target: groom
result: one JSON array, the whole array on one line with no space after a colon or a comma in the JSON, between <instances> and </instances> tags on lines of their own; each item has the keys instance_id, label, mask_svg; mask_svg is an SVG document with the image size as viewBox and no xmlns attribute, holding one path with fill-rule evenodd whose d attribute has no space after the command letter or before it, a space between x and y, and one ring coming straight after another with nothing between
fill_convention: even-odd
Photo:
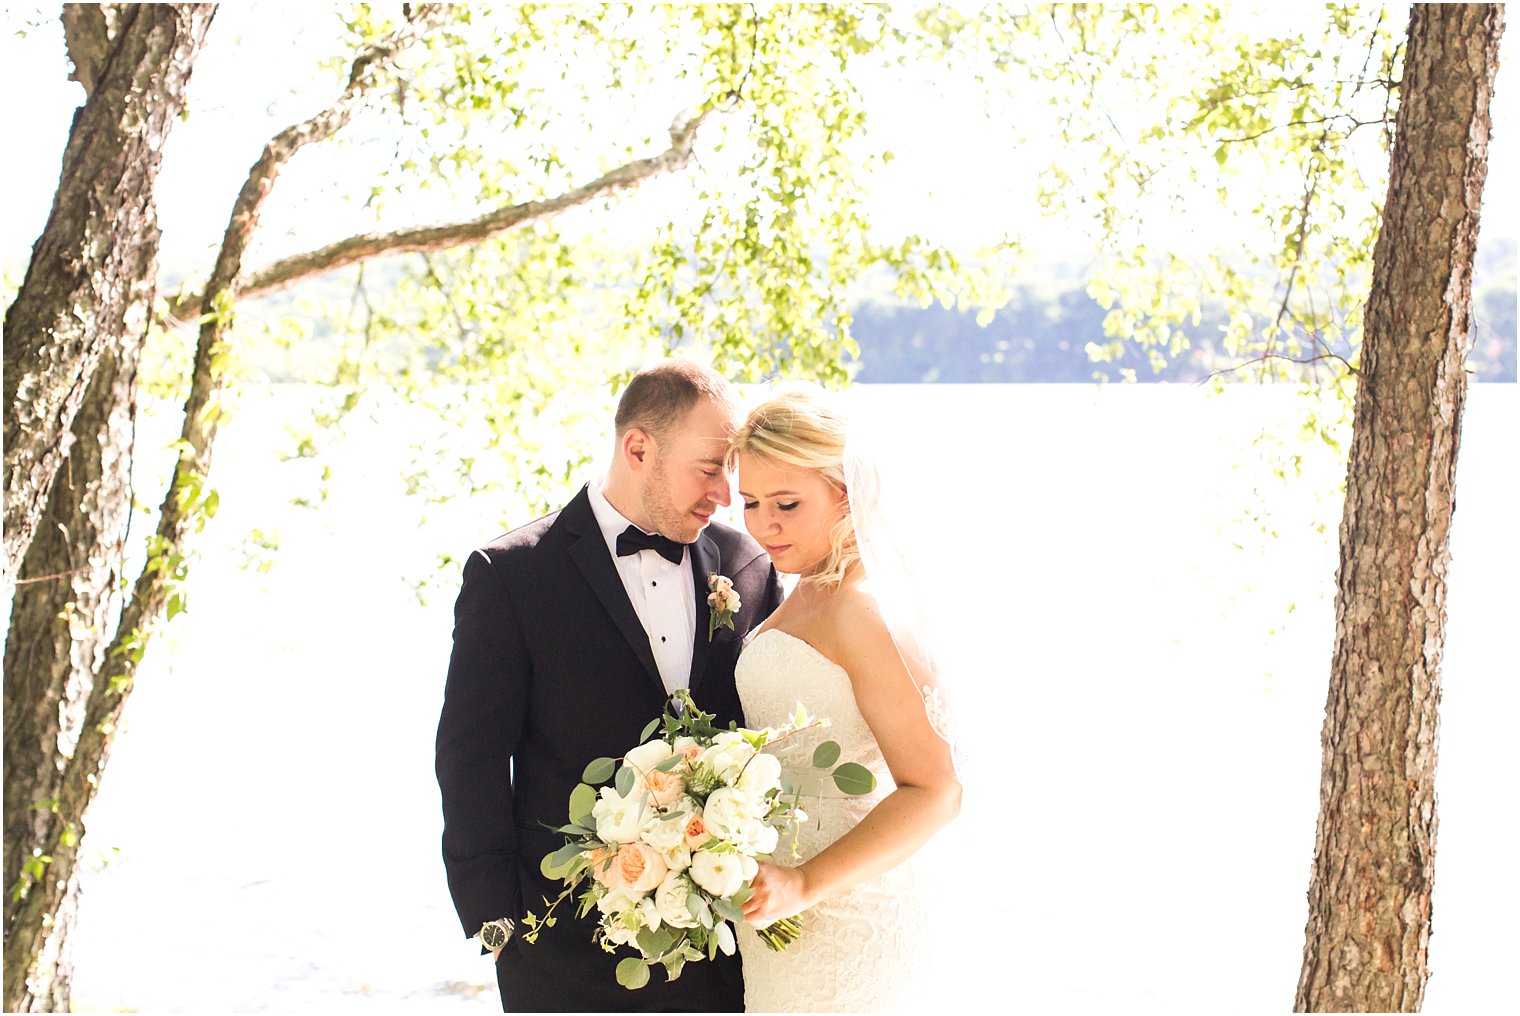
<instances>
[{"instance_id":1,"label":"groom","mask_svg":"<svg viewBox=\"0 0 1520 1016\"><path fill-rule=\"evenodd\" d=\"M656 978L633 992L616 983L617 960L593 942L596 912L576 920L574 898L556 910L557 923L530 945L520 938L524 913L541 915L563 886L542 876L539 862L565 842L552 828L566 824L569 797L588 761L624 755L677 689L689 688L698 705L721 725L743 718L733 676L742 637L779 605L783 592L764 552L747 536L708 520L732 499L722 458L738 412L732 387L711 370L690 362L670 359L636 374L617 405L615 454L606 479L583 488L562 510L507 534L471 554L465 567L436 747L436 768L444 811L443 853L451 895L466 933L493 952L504 1011L741 1011L742 980L738 956L688 964L675 983ZM731 629L719 627L709 639L708 576L730 577L742 601Z\"/></svg>"}]
</instances>

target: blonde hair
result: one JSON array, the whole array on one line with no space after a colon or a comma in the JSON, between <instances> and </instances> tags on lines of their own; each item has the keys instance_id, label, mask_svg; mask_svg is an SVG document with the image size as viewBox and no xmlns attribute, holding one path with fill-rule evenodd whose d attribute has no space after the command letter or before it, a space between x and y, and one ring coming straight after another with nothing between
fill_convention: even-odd
<instances>
[{"instance_id":1,"label":"blonde hair","mask_svg":"<svg viewBox=\"0 0 1520 1016\"><path fill-rule=\"evenodd\" d=\"M777 463L817 472L834 489L847 494L844 469L846 418L829 394L819 387L799 385L780 390L752 409L730 441L725 459L729 470L736 467L739 453L750 453ZM839 586L849 568L860 559L853 521L846 498L840 517L829 531L830 552L810 579L823 590Z\"/></svg>"}]
</instances>

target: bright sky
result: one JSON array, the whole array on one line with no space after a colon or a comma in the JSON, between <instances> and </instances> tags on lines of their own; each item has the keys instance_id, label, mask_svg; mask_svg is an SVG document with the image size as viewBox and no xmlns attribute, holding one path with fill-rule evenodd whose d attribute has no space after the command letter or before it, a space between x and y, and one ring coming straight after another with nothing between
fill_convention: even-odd
<instances>
[{"instance_id":1,"label":"bright sky","mask_svg":"<svg viewBox=\"0 0 1520 1016\"><path fill-rule=\"evenodd\" d=\"M222 5L191 83L191 117L172 132L160 180L159 202L165 266L205 265L220 238L232 200L260 146L272 132L325 105L334 92L330 77L312 74L316 61L332 52L337 25L332 5L265 2ZM1041 216L1033 203L1036 177L1054 153L1022 145L1013 132L985 120L970 81L947 77L932 84L883 76L869 86L880 107L871 109L871 129L897 157L874 184L874 215L884 236L916 231L943 242L971 248L1017 234L1042 255L1082 258L1086 250L1059 221ZM82 94L68 75L55 9L6 7L0 46L0 87L9 97L6 128L15 142L1 172L6 194L0 238L0 263L17 272L45 221L72 113ZM287 170L265 215L255 262L317 245L374 226L369 215L344 197L344 182L368 181L368 157L385 158L380 150L329 145L304 151ZM1514 176L1514 103L1500 74L1484 212L1485 231L1515 236L1515 189L1497 184ZM1190 226L1179 221L1147 224L1149 246L1181 248L1211 227L1207 209ZM639 104L648 122L632 126L656 139L645 151L660 149L672 104L653 101ZM1044 108L1019 109L1023 136L1039 137ZM653 200L625 199L620 218L636 223ZM32 23L23 39L15 31Z\"/></svg>"}]
</instances>

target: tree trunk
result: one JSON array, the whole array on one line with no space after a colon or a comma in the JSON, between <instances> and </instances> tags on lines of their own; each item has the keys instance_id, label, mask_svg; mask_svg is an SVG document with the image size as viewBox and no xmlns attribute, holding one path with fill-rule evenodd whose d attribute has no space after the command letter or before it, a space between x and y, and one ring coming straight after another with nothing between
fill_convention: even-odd
<instances>
[{"instance_id":1,"label":"tree trunk","mask_svg":"<svg viewBox=\"0 0 1520 1016\"><path fill-rule=\"evenodd\" d=\"M66 938L75 909L75 850L84 826L59 810L64 772L78 742L86 708L114 632L131 501L130 476L135 403L135 375L143 334L125 336L119 351L103 358L74 422L74 444L50 498L47 511L23 563L12 605L4 662L5 700L4 876L6 888L5 1008L67 1011L69 1003L69 950ZM51 888L31 886L40 872L55 881ZM51 857L44 867L39 859L28 873L29 859Z\"/></svg>"},{"instance_id":2,"label":"tree trunk","mask_svg":"<svg viewBox=\"0 0 1520 1016\"><path fill-rule=\"evenodd\" d=\"M6 317L6 589L11 608L5 657L4 1008L8 1011L67 1011L71 976L69 933L74 923L81 816L62 810L63 777L82 729L86 707L112 635L131 500L129 490L136 368L155 293L159 235L153 193L160 149L183 106L185 85L212 18L212 6L100 5L66 5L63 17L69 53L88 98L75 117L55 204L19 294Z\"/></svg>"},{"instance_id":3,"label":"tree trunk","mask_svg":"<svg viewBox=\"0 0 1520 1016\"><path fill-rule=\"evenodd\" d=\"M1502 5L1417 5L1412 9L1385 213L1374 254L1341 535L1336 640L1324 728L1321 791L1304 958L1296 1001L1296 1011L1416 1012L1426 985L1436 827L1435 771L1449 539L1469 337L1471 276L1490 131L1489 111L1503 21Z\"/></svg>"},{"instance_id":4,"label":"tree trunk","mask_svg":"<svg viewBox=\"0 0 1520 1016\"><path fill-rule=\"evenodd\" d=\"M185 87L214 11L214 4L69 6L63 15L79 79L89 95L75 116L52 212L33 252L24 283L6 315L4 333L4 534L3 589L6 599L46 506L53 481L69 448L73 421L101 358L125 331L139 331L144 307L135 302L139 281L154 279L159 238L152 191L167 134L183 110Z\"/></svg>"}]
</instances>

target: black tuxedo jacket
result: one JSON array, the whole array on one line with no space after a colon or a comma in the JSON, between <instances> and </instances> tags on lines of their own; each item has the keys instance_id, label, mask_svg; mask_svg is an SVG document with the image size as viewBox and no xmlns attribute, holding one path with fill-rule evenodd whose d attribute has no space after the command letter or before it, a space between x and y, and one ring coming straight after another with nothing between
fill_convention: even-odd
<instances>
[{"instance_id":1,"label":"black tuxedo jacket","mask_svg":"<svg viewBox=\"0 0 1520 1016\"><path fill-rule=\"evenodd\" d=\"M563 887L540 874L541 859L565 843L552 829L568 822L568 798L588 762L597 757L619 757L635 746L647 722L661 715L667 698L648 642L583 490L562 510L505 535L469 556L456 606L453 645L436 745L436 767L444 813L443 852L450 891L466 936L473 936L484 922L506 916L520 921L529 909L540 916ZM742 980L737 957L688 964L679 980L667 984L658 970L646 987L630 992L615 981L616 956L592 943L596 911L577 921L573 897L556 910L557 923L531 945L516 934L497 960L503 1004L507 1011L677 1010L742 1011ZM743 720L733 674L743 636L778 607L783 594L774 569L758 545L741 533L713 523L689 549L696 593L696 629L690 686L695 702L721 725ZM721 628L708 640L707 576L714 572L731 578L742 601L733 630Z\"/></svg>"}]
</instances>

